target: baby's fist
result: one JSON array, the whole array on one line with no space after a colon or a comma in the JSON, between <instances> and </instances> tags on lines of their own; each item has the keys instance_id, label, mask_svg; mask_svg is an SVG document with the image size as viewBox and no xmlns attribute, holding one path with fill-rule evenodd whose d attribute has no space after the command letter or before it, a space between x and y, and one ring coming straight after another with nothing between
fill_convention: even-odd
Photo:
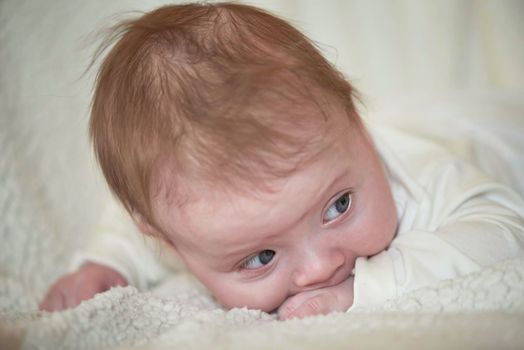
<instances>
[{"instance_id":1,"label":"baby's fist","mask_svg":"<svg viewBox=\"0 0 524 350\"><path fill-rule=\"evenodd\" d=\"M303 292L295 295L286 300L278 309L278 315L279 319L284 320L294 318L304 318L304 317L330 313L334 311L346 311L353 303L353 295L354 277L350 277L346 281L334 286Z\"/></svg>"},{"instance_id":2,"label":"baby's fist","mask_svg":"<svg viewBox=\"0 0 524 350\"><path fill-rule=\"evenodd\" d=\"M76 271L62 277L51 286L47 294L42 302L39 306L40 309L46 311L58 311L77 306L82 301L92 298L95 294L103 292L114 286L125 286L128 284L125 278L112 268L92 262L87 262Z\"/></svg>"}]
</instances>

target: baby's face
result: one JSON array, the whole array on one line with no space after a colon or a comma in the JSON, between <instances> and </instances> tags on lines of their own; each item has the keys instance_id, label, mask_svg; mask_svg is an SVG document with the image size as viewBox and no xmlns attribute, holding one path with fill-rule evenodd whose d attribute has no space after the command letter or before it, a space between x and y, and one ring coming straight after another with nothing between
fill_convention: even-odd
<instances>
[{"instance_id":1,"label":"baby's face","mask_svg":"<svg viewBox=\"0 0 524 350\"><path fill-rule=\"evenodd\" d=\"M345 281L352 272L356 257L373 255L385 249L393 238L397 224L396 212L389 186L380 161L371 142L363 131L353 131L326 148L315 161L302 169L274 184L277 190L250 195L204 184L191 179L184 179L184 185L192 189L190 201L181 208L156 200L153 205L158 221L190 270L212 293L222 305L229 308L246 306L269 312L274 310L289 297L301 292L335 285Z\"/></svg>"}]
</instances>

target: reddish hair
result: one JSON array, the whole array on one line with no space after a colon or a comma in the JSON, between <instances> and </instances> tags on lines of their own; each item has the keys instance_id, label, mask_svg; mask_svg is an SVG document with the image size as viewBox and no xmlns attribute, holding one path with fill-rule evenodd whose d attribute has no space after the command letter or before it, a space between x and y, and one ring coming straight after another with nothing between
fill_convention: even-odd
<instances>
[{"instance_id":1,"label":"reddish hair","mask_svg":"<svg viewBox=\"0 0 524 350\"><path fill-rule=\"evenodd\" d=\"M349 117L355 116L352 87L303 34L285 21L254 7L230 3L172 5L159 8L136 19L117 24L96 54L95 58L115 43L103 61L97 76L90 121L90 133L96 155L109 186L130 213L137 213L151 224L155 223L151 207L153 182L160 164L174 164L174 172L198 174L209 180L239 183L239 179L251 181L272 175L279 176L289 173L298 162L290 161L318 147L326 121L330 118L329 105L338 104Z\"/></svg>"}]
</instances>

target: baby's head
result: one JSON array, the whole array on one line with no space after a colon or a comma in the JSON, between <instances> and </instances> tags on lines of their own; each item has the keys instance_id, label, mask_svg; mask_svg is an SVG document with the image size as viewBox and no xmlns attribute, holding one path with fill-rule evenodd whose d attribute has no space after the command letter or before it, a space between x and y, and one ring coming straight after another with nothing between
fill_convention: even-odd
<instances>
[{"instance_id":1,"label":"baby's head","mask_svg":"<svg viewBox=\"0 0 524 350\"><path fill-rule=\"evenodd\" d=\"M356 257L373 255L387 247L397 229L395 208L381 162L354 108L352 86L322 56L306 37L287 23L256 8L237 4L196 4L164 7L117 27L113 40L118 40L105 59L99 73L93 102L90 128L96 154L111 189L134 218L144 233L155 235L173 245L188 267L225 307L247 307L273 311L288 297L300 292L338 284L350 276Z\"/></svg>"}]
</instances>

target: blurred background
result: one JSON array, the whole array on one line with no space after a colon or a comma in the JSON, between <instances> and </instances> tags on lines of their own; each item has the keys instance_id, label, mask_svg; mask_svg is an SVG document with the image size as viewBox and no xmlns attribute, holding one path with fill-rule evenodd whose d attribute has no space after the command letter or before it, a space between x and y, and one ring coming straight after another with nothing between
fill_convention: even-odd
<instances>
[{"instance_id":1,"label":"blurred background","mask_svg":"<svg viewBox=\"0 0 524 350\"><path fill-rule=\"evenodd\" d=\"M144 0L0 0L0 240L17 252L37 246L58 251L51 260L40 253L28 250L23 254L0 254L0 274L8 275L12 271L28 271L17 277L41 291L51 278L63 273L71 249L84 243L101 209L107 190L99 175L87 138L87 123L95 69L83 74L98 43L96 33L131 11L146 11L174 1ZM433 96L451 92L478 91L524 97L524 0L323 0L259 0L244 2L262 7L288 20L312 38L326 55L362 93L367 109L362 113L372 113L374 107L408 100L415 95ZM39 240L38 244L27 244L27 240ZM62 249L55 246L58 239L62 244ZM42 271L41 277L35 276L34 271ZM38 257L28 262L27 255Z\"/></svg>"}]
</instances>

